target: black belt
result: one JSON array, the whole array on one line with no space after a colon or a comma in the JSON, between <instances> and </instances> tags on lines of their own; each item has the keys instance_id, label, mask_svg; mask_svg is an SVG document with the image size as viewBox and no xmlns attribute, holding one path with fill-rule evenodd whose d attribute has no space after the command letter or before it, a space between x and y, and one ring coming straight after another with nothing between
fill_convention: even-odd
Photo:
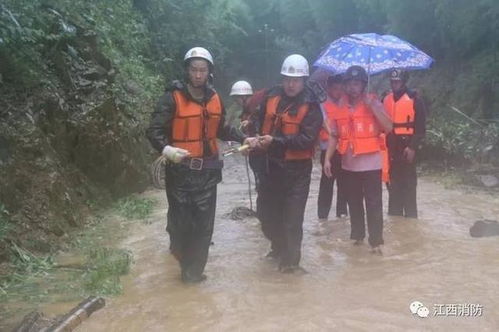
<instances>
[{"instance_id":1,"label":"black belt","mask_svg":"<svg viewBox=\"0 0 499 332\"><path fill-rule=\"evenodd\" d=\"M187 167L192 170L213 169L219 169L223 168L223 164L224 165L222 160L214 159L192 158L185 158L179 163Z\"/></svg>"}]
</instances>

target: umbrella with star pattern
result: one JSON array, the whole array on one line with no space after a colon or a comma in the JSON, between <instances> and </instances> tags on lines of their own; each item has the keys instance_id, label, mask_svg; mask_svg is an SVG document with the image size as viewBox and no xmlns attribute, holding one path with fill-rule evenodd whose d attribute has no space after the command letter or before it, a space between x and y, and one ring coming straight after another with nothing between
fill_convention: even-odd
<instances>
[{"instance_id":1,"label":"umbrella with star pattern","mask_svg":"<svg viewBox=\"0 0 499 332\"><path fill-rule=\"evenodd\" d=\"M336 74L344 73L351 65L359 65L364 67L369 74L377 74L395 68L409 70L428 69L434 60L429 56L411 44L393 35L381 35L373 33L367 33L365 34L353 34L342 37L334 41L328 45L315 62L314 66L327 70Z\"/></svg>"}]
</instances>

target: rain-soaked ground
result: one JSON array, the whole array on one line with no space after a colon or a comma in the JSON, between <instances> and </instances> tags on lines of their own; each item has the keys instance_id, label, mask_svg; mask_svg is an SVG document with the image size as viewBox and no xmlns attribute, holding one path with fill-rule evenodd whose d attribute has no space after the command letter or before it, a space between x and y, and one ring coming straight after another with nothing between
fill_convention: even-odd
<instances>
[{"instance_id":1,"label":"rain-soaked ground","mask_svg":"<svg viewBox=\"0 0 499 332\"><path fill-rule=\"evenodd\" d=\"M133 252L135 262L129 275L125 278L123 295L109 300L105 308L96 313L81 325L78 331L359 331L498 331L499 325L499 237L474 239L469 236L469 228L476 219L497 219L499 215L499 197L481 193L465 193L461 190L449 190L427 178L420 178L419 201L420 219L385 218L385 255L381 257L370 254L367 245L354 247L349 239L350 226L347 219L340 220L333 218L324 223L319 223L316 216L316 202L318 189L319 167L315 168L305 217L302 266L309 272L303 275L279 274L275 262L264 259L270 245L263 237L257 220L252 218L240 221L232 220L225 215L235 206L249 205L244 167L233 165L239 156L229 161L224 173L224 181L219 187L216 225L206 273L209 280L199 285L183 285L179 278L179 267L168 251L168 238L165 232L166 201L164 191L153 191L146 194L161 202L152 217L154 223L136 225L122 245ZM409 311L409 304L417 299L429 309L429 318L420 318Z\"/></svg>"}]
</instances>

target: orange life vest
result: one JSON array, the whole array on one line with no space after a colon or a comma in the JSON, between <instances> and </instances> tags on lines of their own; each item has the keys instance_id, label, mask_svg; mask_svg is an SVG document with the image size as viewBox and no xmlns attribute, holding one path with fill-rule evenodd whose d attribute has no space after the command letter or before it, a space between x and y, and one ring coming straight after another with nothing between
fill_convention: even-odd
<instances>
[{"instance_id":1,"label":"orange life vest","mask_svg":"<svg viewBox=\"0 0 499 332\"><path fill-rule=\"evenodd\" d=\"M338 111L336 110L340 107L335 103L328 99L323 103L325 114L325 116L324 121L330 124L333 119L333 114ZM329 139L329 135L326 129L322 127L319 136L321 141L326 141Z\"/></svg>"},{"instance_id":2,"label":"orange life vest","mask_svg":"<svg viewBox=\"0 0 499 332\"><path fill-rule=\"evenodd\" d=\"M299 133L301 123L309 110L309 104L302 104L298 109L296 114L292 115L288 112L291 107L289 107L282 112L277 113L277 109L281 98L280 96L269 97L266 103L265 115L262 127L262 135L273 135L274 131L279 131L285 135L294 135ZM292 160L309 159L313 157L313 147L306 150L297 150L287 149L285 152L285 160Z\"/></svg>"},{"instance_id":3,"label":"orange life vest","mask_svg":"<svg viewBox=\"0 0 499 332\"><path fill-rule=\"evenodd\" d=\"M347 102L343 103L333 114L333 118L336 122L338 133L338 144L337 149L340 154L344 154L347 150L348 146L351 146L354 155L364 154L368 153L377 152L381 150L383 140L380 136L381 132L378 124L372 112L364 102L360 101L355 107L354 112L350 111Z\"/></svg>"},{"instance_id":4,"label":"orange life vest","mask_svg":"<svg viewBox=\"0 0 499 332\"><path fill-rule=\"evenodd\" d=\"M390 181L390 177L389 175L390 171L389 152L386 145L386 134L382 133L380 136L381 142L381 146L382 166L382 182L387 183L391 182Z\"/></svg>"},{"instance_id":5,"label":"orange life vest","mask_svg":"<svg viewBox=\"0 0 499 332\"><path fill-rule=\"evenodd\" d=\"M204 106L187 98L182 91L174 90L173 95L176 105L175 116L173 120L172 136L173 146L184 149L190 152L190 157L198 158L204 156L204 142L207 141L210 148L211 153L215 154L218 153L217 134L222 113L222 104L219 96L215 93Z\"/></svg>"},{"instance_id":6,"label":"orange life vest","mask_svg":"<svg viewBox=\"0 0 499 332\"><path fill-rule=\"evenodd\" d=\"M394 98L393 93L391 93L385 97L383 102L384 106L393 122L393 133L397 135L414 135L414 122L415 118L414 101L405 93L395 102Z\"/></svg>"}]
</instances>

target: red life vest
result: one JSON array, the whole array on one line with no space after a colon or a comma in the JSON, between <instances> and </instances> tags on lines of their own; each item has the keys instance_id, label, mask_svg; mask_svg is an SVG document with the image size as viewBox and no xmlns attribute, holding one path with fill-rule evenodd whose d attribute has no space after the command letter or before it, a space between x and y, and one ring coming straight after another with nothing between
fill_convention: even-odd
<instances>
[{"instance_id":1,"label":"red life vest","mask_svg":"<svg viewBox=\"0 0 499 332\"><path fill-rule=\"evenodd\" d=\"M174 90L173 95L176 105L175 116L173 120L172 136L173 146L184 149L190 152L190 157L198 158L204 156L204 141L208 141L211 152L214 154L218 153L217 135L222 113L222 105L219 96L215 93L206 104L205 106L187 98L181 90Z\"/></svg>"},{"instance_id":2,"label":"red life vest","mask_svg":"<svg viewBox=\"0 0 499 332\"><path fill-rule=\"evenodd\" d=\"M413 135L414 133L415 110L414 109L414 100L405 93L395 102L393 93L391 93L385 97L383 102L384 106L388 113L393 123L393 133L397 135Z\"/></svg>"},{"instance_id":3,"label":"red life vest","mask_svg":"<svg viewBox=\"0 0 499 332\"><path fill-rule=\"evenodd\" d=\"M269 98L266 103L264 122L262 126L262 135L272 135L275 131L279 131L285 135L294 135L299 133L300 125L309 110L309 104L304 104L300 105L296 114L292 115L288 112L291 107L289 107L282 112L277 113L277 110L281 96L275 96ZM287 149L285 152L285 160L292 160L309 159L313 157L313 146L311 149L303 150L297 150Z\"/></svg>"}]
</instances>

